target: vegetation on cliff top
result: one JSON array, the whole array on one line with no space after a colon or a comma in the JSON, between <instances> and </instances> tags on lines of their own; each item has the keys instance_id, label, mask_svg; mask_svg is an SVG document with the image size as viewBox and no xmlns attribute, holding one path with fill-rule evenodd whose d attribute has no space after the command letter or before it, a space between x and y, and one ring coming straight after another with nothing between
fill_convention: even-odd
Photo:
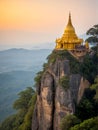
<instances>
[{"instance_id":1,"label":"vegetation on cliff top","mask_svg":"<svg viewBox=\"0 0 98 130\"><path fill-rule=\"evenodd\" d=\"M48 61L48 64L53 63L55 63L57 59L58 60L62 60L66 59L70 61L70 68L72 73L78 73L79 71L79 61L75 58L66 50L55 50L47 57Z\"/></svg>"}]
</instances>

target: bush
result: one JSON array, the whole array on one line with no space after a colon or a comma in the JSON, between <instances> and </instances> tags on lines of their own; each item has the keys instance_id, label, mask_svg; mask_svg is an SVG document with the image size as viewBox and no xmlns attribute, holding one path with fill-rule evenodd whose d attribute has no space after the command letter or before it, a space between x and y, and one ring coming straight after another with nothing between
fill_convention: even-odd
<instances>
[{"instance_id":1,"label":"bush","mask_svg":"<svg viewBox=\"0 0 98 130\"><path fill-rule=\"evenodd\" d=\"M64 76L60 78L59 82L62 87L66 90L69 88L69 77L68 76Z\"/></svg>"},{"instance_id":2,"label":"bush","mask_svg":"<svg viewBox=\"0 0 98 130\"><path fill-rule=\"evenodd\" d=\"M34 90L30 87L27 87L27 89L23 91L18 94L19 95L19 99L18 99L14 102L13 107L17 110L21 110L22 109L23 110L27 110L28 108L28 104L30 100L31 99L33 94L34 94Z\"/></svg>"},{"instance_id":3,"label":"bush","mask_svg":"<svg viewBox=\"0 0 98 130\"><path fill-rule=\"evenodd\" d=\"M68 130L73 126L81 122L80 121L75 115L68 115L64 117L61 121L60 126L61 130Z\"/></svg>"},{"instance_id":4,"label":"bush","mask_svg":"<svg viewBox=\"0 0 98 130\"><path fill-rule=\"evenodd\" d=\"M98 130L98 117L94 117L96 118L90 118L92 119L85 120L81 123L76 125L69 130Z\"/></svg>"},{"instance_id":5,"label":"bush","mask_svg":"<svg viewBox=\"0 0 98 130\"><path fill-rule=\"evenodd\" d=\"M36 102L37 96L36 92L32 97L32 98L29 103L29 108L24 118L24 120L22 124L21 126L20 124L19 130L31 130L32 118L33 113L34 111L34 107Z\"/></svg>"},{"instance_id":6,"label":"bush","mask_svg":"<svg viewBox=\"0 0 98 130\"><path fill-rule=\"evenodd\" d=\"M96 93L96 91L89 88L85 90L83 97L80 102L76 107L76 113L75 111L76 116L82 120L83 121L84 120L98 115L98 104L94 98Z\"/></svg>"},{"instance_id":7,"label":"bush","mask_svg":"<svg viewBox=\"0 0 98 130\"><path fill-rule=\"evenodd\" d=\"M71 55L67 50L56 50L58 51L54 50L47 58L48 59L48 63L55 63L56 59L65 60L63 59L68 59L70 62L71 73L79 73L80 70L79 69L80 64L79 64L78 60Z\"/></svg>"},{"instance_id":8,"label":"bush","mask_svg":"<svg viewBox=\"0 0 98 130\"><path fill-rule=\"evenodd\" d=\"M4 120L0 126L0 130L13 130L14 125L15 127L14 123L16 119L16 115L13 115L9 117Z\"/></svg>"},{"instance_id":9,"label":"bush","mask_svg":"<svg viewBox=\"0 0 98 130\"><path fill-rule=\"evenodd\" d=\"M68 50L56 50L58 51L54 50L47 58L48 59L48 63L53 63L57 60L55 59L61 59L61 60L65 59L68 52L66 51Z\"/></svg>"},{"instance_id":10,"label":"bush","mask_svg":"<svg viewBox=\"0 0 98 130\"><path fill-rule=\"evenodd\" d=\"M98 104L98 77L97 75L94 81L94 84L90 87L91 89L96 91L96 93L94 97L94 98L97 102Z\"/></svg>"},{"instance_id":11,"label":"bush","mask_svg":"<svg viewBox=\"0 0 98 130\"><path fill-rule=\"evenodd\" d=\"M93 116L94 110L93 104L86 98L84 98L79 104L76 111L76 115L82 120L87 119Z\"/></svg>"},{"instance_id":12,"label":"bush","mask_svg":"<svg viewBox=\"0 0 98 130\"><path fill-rule=\"evenodd\" d=\"M80 66L80 71L81 75L87 79L90 83L94 83L94 78L96 77L97 73L97 65L94 61L94 57L95 57L94 55L92 59L88 54L84 57L84 59Z\"/></svg>"}]
</instances>

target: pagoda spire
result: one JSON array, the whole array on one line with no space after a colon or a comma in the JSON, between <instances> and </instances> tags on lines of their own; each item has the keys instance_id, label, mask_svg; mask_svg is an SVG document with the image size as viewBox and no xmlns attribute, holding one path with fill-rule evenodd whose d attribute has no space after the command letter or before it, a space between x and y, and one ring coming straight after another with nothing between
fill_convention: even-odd
<instances>
[{"instance_id":1,"label":"pagoda spire","mask_svg":"<svg viewBox=\"0 0 98 130\"><path fill-rule=\"evenodd\" d=\"M69 11L69 17L67 26L73 26L71 20L71 13Z\"/></svg>"}]
</instances>

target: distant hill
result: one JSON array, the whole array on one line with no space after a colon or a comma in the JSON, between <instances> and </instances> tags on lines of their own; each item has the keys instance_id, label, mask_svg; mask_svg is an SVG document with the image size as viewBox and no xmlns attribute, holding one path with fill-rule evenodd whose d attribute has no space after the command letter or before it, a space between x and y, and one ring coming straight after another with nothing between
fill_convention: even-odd
<instances>
[{"instance_id":1,"label":"distant hill","mask_svg":"<svg viewBox=\"0 0 98 130\"><path fill-rule=\"evenodd\" d=\"M34 50L29 50L20 48L20 49L13 48L8 50L0 51L0 121L1 121L14 112L16 112L12 109L12 105L14 101L15 101L17 97L17 93L18 93L22 90L29 86L33 86L34 82L34 78L37 72L41 70L42 66L45 61L47 56L50 54L51 50L46 49Z\"/></svg>"},{"instance_id":2,"label":"distant hill","mask_svg":"<svg viewBox=\"0 0 98 130\"><path fill-rule=\"evenodd\" d=\"M5 72L15 71L20 70L28 71L32 71L37 68L38 71L38 68L41 69L41 67L46 58L51 51L51 50L46 49L34 50L21 49L17 49L13 48L13 49L6 50L4 51L0 51L0 73Z\"/></svg>"}]
</instances>

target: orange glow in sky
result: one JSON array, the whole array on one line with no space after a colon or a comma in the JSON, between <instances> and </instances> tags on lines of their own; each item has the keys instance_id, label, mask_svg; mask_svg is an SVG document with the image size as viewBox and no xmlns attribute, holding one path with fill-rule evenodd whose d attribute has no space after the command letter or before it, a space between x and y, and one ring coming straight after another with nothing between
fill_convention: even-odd
<instances>
[{"instance_id":1,"label":"orange glow in sky","mask_svg":"<svg viewBox=\"0 0 98 130\"><path fill-rule=\"evenodd\" d=\"M98 8L97 10L98 4L98 0L0 0L0 44L5 44L5 45L11 43L11 39L10 40L12 33L14 36L13 32L15 33L14 39L12 42L16 42L12 44L17 44L18 46L19 40L21 41L22 42L23 41L22 45L23 43L24 45L24 41L28 42L35 43L39 43L46 42L55 41L56 37L61 36L66 25L67 24L69 11L71 11L72 17L72 22L76 30L76 31L79 35L84 33L91 27L95 24L98 24ZM25 32L26 40L25 38L22 40L24 34L24 32L22 35L22 31ZM32 32L32 37L29 36L28 33ZM19 36L21 31L21 40L20 40L20 36L19 38L18 34ZM15 32L17 30L16 34ZM27 32L27 36L26 34ZM6 39L5 37L6 35Z\"/></svg>"}]
</instances>

